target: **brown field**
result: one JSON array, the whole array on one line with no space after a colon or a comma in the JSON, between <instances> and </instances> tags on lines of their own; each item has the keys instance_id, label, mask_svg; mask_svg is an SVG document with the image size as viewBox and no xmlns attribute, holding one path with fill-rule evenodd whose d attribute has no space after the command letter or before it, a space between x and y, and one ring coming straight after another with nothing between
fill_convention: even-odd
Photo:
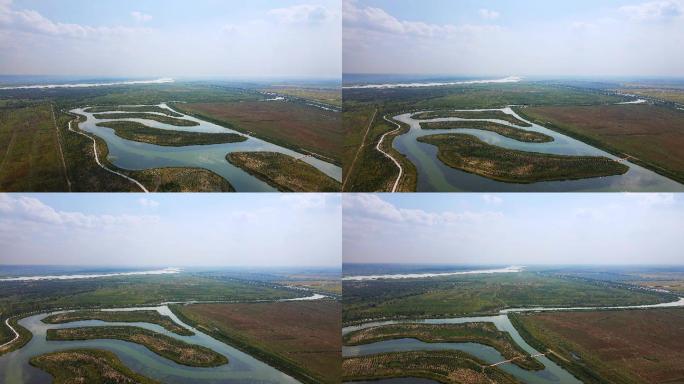
<instances>
[{"instance_id":1,"label":"brown field","mask_svg":"<svg viewBox=\"0 0 684 384\"><path fill-rule=\"evenodd\" d=\"M605 381L595 380L589 382L634 383L684 383L684 350L681 343L684 338L684 309L669 309L547 313L519 316L524 326L535 338L567 360L582 366L596 373Z\"/></svg>"},{"instance_id":2,"label":"brown field","mask_svg":"<svg viewBox=\"0 0 684 384\"><path fill-rule=\"evenodd\" d=\"M185 113L194 114L207 119L245 133L250 133L273 143L295 149L311 152L326 160L340 163L341 159L343 135L341 125L341 114L291 102L229 102L227 103L201 103L177 104L173 106Z\"/></svg>"},{"instance_id":3,"label":"brown field","mask_svg":"<svg viewBox=\"0 0 684 384\"><path fill-rule=\"evenodd\" d=\"M200 329L228 342L290 374L295 374L298 379L313 377L305 382L338 383L341 371L341 320L340 315L341 307L339 302L329 301L312 301L310 302L281 302L234 304L195 304L175 307L183 317L198 325ZM288 363L294 366L287 369Z\"/></svg>"},{"instance_id":4,"label":"brown field","mask_svg":"<svg viewBox=\"0 0 684 384\"><path fill-rule=\"evenodd\" d=\"M664 174L677 180L684 181L684 112L669 108L647 105L605 105L601 106L535 107L521 109L522 113L544 125L576 137L590 144L595 145Z\"/></svg>"}]
</instances>

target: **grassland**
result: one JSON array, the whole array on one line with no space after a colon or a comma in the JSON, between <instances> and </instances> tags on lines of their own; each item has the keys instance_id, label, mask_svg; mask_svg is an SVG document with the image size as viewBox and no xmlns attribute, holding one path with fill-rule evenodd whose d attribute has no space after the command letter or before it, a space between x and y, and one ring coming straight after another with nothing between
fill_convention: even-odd
<instances>
[{"instance_id":1,"label":"grassland","mask_svg":"<svg viewBox=\"0 0 684 384\"><path fill-rule=\"evenodd\" d=\"M173 117L182 117L183 115L168 109L157 106L97 106L84 109L85 112L93 113L110 112L122 111L125 112L138 112L142 113L147 112L152 112L161 113Z\"/></svg>"},{"instance_id":2,"label":"grassland","mask_svg":"<svg viewBox=\"0 0 684 384\"><path fill-rule=\"evenodd\" d=\"M445 121L441 122L421 122L420 127L427 130L434 129L451 129L468 128L484 130L494 132L506 137L523 142L530 142L539 143L550 142L554 140L551 136L538 132L513 128L505 125L487 121Z\"/></svg>"},{"instance_id":3,"label":"grassland","mask_svg":"<svg viewBox=\"0 0 684 384\"><path fill-rule=\"evenodd\" d=\"M385 110L365 108L351 108L344 111L343 126L346 133L345 138L345 157L343 171L344 191L384 192L391 189L397 177L399 170L393 162L375 148L383 135L396 129L395 125L384 120ZM408 132L409 126L403 123L397 122L402 128L395 133L387 135L382 143L382 149L386 152L391 154L402 166L404 172L402 178L399 182L397 191L404 192L415 191L417 180L416 168L407 158L392 147L393 138Z\"/></svg>"},{"instance_id":4,"label":"grassland","mask_svg":"<svg viewBox=\"0 0 684 384\"><path fill-rule=\"evenodd\" d=\"M461 384L520 383L517 379L495 367L489 367L485 368L486 364L472 356L459 351L413 351L409 352L401 352L385 353L360 357L352 357L343 359L343 381L362 380L374 380L386 378L413 377L430 379L446 384Z\"/></svg>"},{"instance_id":5,"label":"grassland","mask_svg":"<svg viewBox=\"0 0 684 384\"><path fill-rule=\"evenodd\" d=\"M162 123L177 126L196 126L200 124L196 121L165 116L149 113L119 113L114 112L110 113L96 113L92 115L97 119L140 119L153 120Z\"/></svg>"},{"instance_id":6,"label":"grassland","mask_svg":"<svg viewBox=\"0 0 684 384\"><path fill-rule=\"evenodd\" d=\"M50 105L38 104L30 107L16 107L0 110L0 191L23 191L27 192L50 191L54 192L65 191L81 192L104 191L114 192L131 191L140 191L139 187L122 177L111 173L96 165L92 140L68 130L69 122L75 118L71 114L55 111L56 127L52 120ZM98 155L103 163L142 182L151 191L234 191L228 181L210 171L197 168L160 168L137 171L120 170L106 160L108 151L105 142L101 138L93 137L97 141ZM64 163L60 160L63 152ZM73 129L78 129L74 122Z\"/></svg>"},{"instance_id":7,"label":"grassland","mask_svg":"<svg viewBox=\"0 0 684 384\"><path fill-rule=\"evenodd\" d=\"M31 340L33 335L29 330L18 324L19 317L14 317L9 320L9 324L16 330L20 337L13 342L0 348L0 356L6 353L8 353L21 348ZM5 326L5 322L6 318L1 317L2 325L0 328L0 343L4 344L6 342L12 340L15 336L11 330Z\"/></svg>"},{"instance_id":8,"label":"grassland","mask_svg":"<svg viewBox=\"0 0 684 384\"><path fill-rule=\"evenodd\" d=\"M195 334L193 332L179 325L169 317L161 314L154 310L124 311L92 311L76 311L59 313L48 316L42 319L43 322L49 324L57 324L87 320L99 320L109 322L142 322L156 324L162 326L167 330L176 334L190 336Z\"/></svg>"},{"instance_id":9,"label":"grassland","mask_svg":"<svg viewBox=\"0 0 684 384\"><path fill-rule=\"evenodd\" d=\"M514 116L498 110L486 111L464 111L442 110L440 111L432 111L415 113L411 117L414 119L421 120L439 118L452 118L475 119L495 119L505 121L520 127L531 127L531 124L521 120Z\"/></svg>"},{"instance_id":10,"label":"grassland","mask_svg":"<svg viewBox=\"0 0 684 384\"><path fill-rule=\"evenodd\" d=\"M551 350L555 353L547 355L587 384L611 382L618 384L655 383L670 383L681 382L684 377L684 352L681 347L681 341L684 337L684 310L680 308L673 309L660 309L613 311L592 311L514 315L514 323L526 341L539 350Z\"/></svg>"},{"instance_id":11,"label":"grassland","mask_svg":"<svg viewBox=\"0 0 684 384\"><path fill-rule=\"evenodd\" d=\"M307 296L307 293L279 288L270 282L248 281L216 275L182 273L178 275L154 276L139 276L76 280L50 280L35 282L0 282L0 312L4 317L33 312L44 312L60 309L92 309L150 305L170 301L246 301L283 299ZM0 340L0 344L11 338L7 337Z\"/></svg>"},{"instance_id":12,"label":"grassland","mask_svg":"<svg viewBox=\"0 0 684 384\"><path fill-rule=\"evenodd\" d=\"M113 129L116 135L125 139L140 142L164 146L177 146L204 145L239 142L247 140L247 137L234 133L215 133L193 132L170 130L153 128L137 122L129 121L110 121L97 123L97 126L105 127Z\"/></svg>"},{"instance_id":13,"label":"grassland","mask_svg":"<svg viewBox=\"0 0 684 384\"><path fill-rule=\"evenodd\" d=\"M530 183L548 181L581 179L624 174L630 167L605 157L581 156L570 156L520 151L509 149L488 144L474 136L466 134L441 134L418 137L418 141L438 146L438 159L448 166L495 180L511 183Z\"/></svg>"},{"instance_id":14,"label":"grassland","mask_svg":"<svg viewBox=\"0 0 684 384\"><path fill-rule=\"evenodd\" d=\"M59 190L68 192L67 171L63 163L60 146L61 132L56 128L52 113L52 106L47 104L16 108L0 108L0 191L38 192Z\"/></svg>"},{"instance_id":15,"label":"grassland","mask_svg":"<svg viewBox=\"0 0 684 384\"><path fill-rule=\"evenodd\" d=\"M214 172L202 168L182 167L168 167L164 168L155 168L137 171L122 171L142 183L151 192L234 192L235 190L229 182Z\"/></svg>"},{"instance_id":16,"label":"grassland","mask_svg":"<svg viewBox=\"0 0 684 384\"><path fill-rule=\"evenodd\" d=\"M265 89L263 90L267 92L273 92L278 94L285 95L326 104L338 107L342 107L342 94L341 89L329 88L316 88L296 87L278 86Z\"/></svg>"},{"instance_id":17,"label":"grassland","mask_svg":"<svg viewBox=\"0 0 684 384\"><path fill-rule=\"evenodd\" d=\"M500 310L508 308L539 306L564 307L575 306L606 306L650 304L676 300L676 295L640 290L635 290L633 286L619 283L576 278L572 278L529 272L515 273L517 274L457 276L441 278L367 281L343 281L343 320L346 325L368 319L456 317L484 314L496 314Z\"/></svg>"},{"instance_id":18,"label":"grassland","mask_svg":"<svg viewBox=\"0 0 684 384\"><path fill-rule=\"evenodd\" d=\"M90 327L47 329L46 340L58 340L62 341L71 340L113 339L136 343L144 346L151 351L179 364L196 367L212 367L227 364L229 360L224 356L206 347L187 343L162 334L138 327L128 326L96 326Z\"/></svg>"},{"instance_id":19,"label":"grassland","mask_svg":"<svg viewBox=\"0 0 684 384\"><path fill-rule=\"evenodd\" d=\"M372 343L387 340L406 338L413 338L428 343L477 343L489 346L500 352L507 360L516 359L511 362L526 370L539 370L545 367L535 359L527 357L527 353L518 346L508 332L499 331L492 323L482 322L459 324L438 324L408 323L387 325L367 328L351 332L343 336L343 344L348 345L358 345Z\"/></svg>"},{"instance_id":20,"label":"grassland","mask_svg":"<svg viewBox=\"0 0 684 384\"><path fill-rule=\"evenodd\" d=\"M292 376L305 383L339 383L341 354L340 331L340 303L333 301L303 301L242 304L212 304L178 305L172 306L172 310L185 322L220 340L236 347Z\"/></svg>"},{"instance_id":21,"label":"grassland","mask_svg":"<svg viewBox=\"0 0 684 384\"><path fill-rule=\"evenodd\" d=\"M341 155L341 143L343 139L340 123L340 114L297 103L283 102L232 102L230 103L204 103L174 104L174 108L184 113L197 116L201 118L229 128L261 138L267 141L305 153L314 155L326 161L339 164Z\"/></svg>"},{"instance_id":22,"label":"grassland","mask_svg":"<svg viewBox=\"0 0 684 384\"><path fill-rule=\"evenodd\" d=\"M98 384L112 383L127 384L158 384L158 382L127 369L114 353L108 351L91 349L72 349L39 355L30 359L30 364L47 372L53 377L53 384L91 383Z\"/></svg>"},{"instance_id":23,"label":"grassland","mask_svg":"<svg viewBox=\"0 0 684 384\"><path fill-rule=\"evenodd\" d=\"M304 192L333 192L340 191L341 187L340 183L328 176L311 165L305 162L277 152L232 152L226 155L226 160L281 191Z\"/></svg>"},{"instance_id":24,"label":"grassland","mask_svg":"<svg viewBox=\"0 0 684 384\"><path fill-rule=\"evenodd\" d=\"M583 141L678 181L684 183L684 111L659 106L645 105L606 105L604 106L577 106L520 108L519 112L535 122L542 124L546 127Z\"/></svg>"}]
</instances>

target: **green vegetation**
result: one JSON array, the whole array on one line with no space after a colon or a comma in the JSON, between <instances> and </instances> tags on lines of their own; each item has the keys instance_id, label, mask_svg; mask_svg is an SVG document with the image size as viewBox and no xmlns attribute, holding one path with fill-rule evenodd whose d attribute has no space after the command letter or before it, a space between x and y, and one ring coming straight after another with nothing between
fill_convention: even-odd
<instances>
[{"instance_id":1,"label":"green vegetation","mask_svg":"<svg viewBox=\"0 0 684 384\"><path fill-rule=\"evenodd\" d=\"M182 117L183 115L166 108L158 107L160 106L96 106L84 109L84 111L90 113L113 112L119 111L128 112L153 112L165 114L169 116L176 117Z\"/></svg>"},{"instance_id":2,"label":"green vegetation","mask_svg":"<svg viewBox=\"0 0 684 384\"><path fill-rule=\"evenodd\" d=\"M676 300L676 295L642 290L634 290L634 286L621 283L574 278L528 272L510 274L492 275L453 276L440 278L361 281L343 281L343 322L347 324L371 319L456 317L491 314L496 314L503 309L510 308L540 306L560 307L581 306L607 306L651 304Z\"/></svg>"},{"instance_id":3,"label":"green vegetation","mask_svg":"<svg viewBox=\"0 0 684 384\"><path fill-rule=\"evenodd\" d=\"M0 108L0 191L40 192L45 191L68 191L67 174L62 158L60 144L61 134L55 126L52 113L52 106L47 103L33 106L13 108Z\"/></svg>"},{"instance_id":4,"label":"green vegetation","mask_svg":"<svg viewBox=\"0 0 684 384\"><path fill-rule=\"evenodd\" d=\"M9 324L16 330L20 337L10 344L0 348L0 356L6 353L8 353L21 348L31 340L33 335L29 330L18 324L19 317L14 317L9 320ZM4 343L14 339L15 335L9 328L5 327L5 318L0 318L2 325L0 328L0 343L4 344Z\"/></svg>"},{"instance_id":5,"label":"green vegetation","mask_svg":"<svg viewBox=\"0 0 684 384\"><path fill-rule=\"evenodd\" d=\"M175 305L171 306L172 311L184 322L267 363L305 383L339 383L341 354L340 335L341 324L340 315L340 303L336 301L320 300L307 302L281 302L238 304L207 304Z\"/></svg>"},{"instance_id":6,"label":"green vegetation","mask_svg":"<svg viewBox=\"0 0 684 384\"><path fill-rule=\"evenodd\" d=\"M445 384L508 383L521 383L517 379L496 367L488 367L486 363L468 354L458 351L412 351L410 352L402 352L384 353L366 356L345 358L343 362L343 381L362 380L376 380L386 378L413 377L431 379Z\"/></svg>"},{"instance_id":7,"label":"green vegetation","mask_svg":"<svg viewBox=\"0 0 684 384\"><path fill-rule=\"evenodd\" d=\"M180 119L172 117L148 113L117 113L97 113L92 115L97 119L140 119L153 120L162 123L177 126L196 126L200 124L196 121L184 119Z\"/></svg>"},{"instance_id":8,"label":"green vegetation","mask_svg":"<svg viewBox=\"0 0 684 384\"><path fill-rule=\"evenodd\" d=\"M547 356L586 384L612 383L621 384L661 383L678 382L684 374L684 368L681 363L684 356L680 341L684 335L684 330L681 325L684 320L684 310L680 308L664 309L560 312L533 314L520 314L508 315L522 337L537 350L550 352Z\"/></svg>"},{"instance_id":9,"label":"green vegetation","mask_svg":"<svg viewBox=\"0 0 684 384\"><path fill-rule=\"evenodd\" d=\"M41 320L48 324L57 324L87 320L99 320L109 322L140 322L156 324L162 326L167 330L176 334L190 336L195 334L193 332L181 326L175 322L169 317L161 314L154 310L122 311L100 311L87 310L83 311L77 311L57 313L46 317Z\"/></svg>"},{"instance_id":10,"label":"green vegetation","mask_svg":"<svg viewBox=\"0 0 684 384\"><path fill-rule=\"evenodd\" d=\"M514 116L498 110L484 111L465 111L443 110L438 111L432 111L416 113L411 116L413 119L422 120L440 118L451 118L474 119L493 119L502 120L521 127L531 127L531 124L521 120Z\"/></svg>"},{"instance_id":11,"label":"green vegetation","mask_svg":"<svg viewBox=\"0 0 684 384\"><path fill-rule=\"evenodd\" d=\"M292 149L298 152L315 156L325 161L339 164L341 155L341 143L343 138L340 126L340 113L321 109L300 103L286 102L260 102L202 103L176 103L172 106L181 112L192 115L225 127L260 138L275 144Z\"/></svg>"},{"instance_id":12,"label":"green vegetation","mask_svg":"<svg viewBox=\"0 0 684 384\"><path fill-rule=\"evenodd\" d=\"M234 133L213 133L195 132L179 131L153 128L137 122L129 121L111 121L98 123L96 125L113 129L116 135L125 139L157 145L166 146L175 146L206 145L237 142L245 141L248 137Z\"/></svg>"},{"instance_id":13,"label":"green vegetation","mask_svg":"<svg viewBox=\"0 0 684 384\"><path fill-rule=\"evenodd\" d=\"M581 179L624 174L629 170L628 166L605 157L581 156L570 156L529 152L508 149L488 144L474 136L465 134L442 134L418 137L418 141L438 146L438 159L448 166L495 180L512 183L531 183L545 181Z\"/></svg>"},{"instance_id":14,"label":"green vegetation","mask_svg":"<svg viewBox=\"0 0 684 384\"><path fill-rule=\"evenodd\" d=\"M179 364L198 367L212 367L227 364L229 360L224 356L208 348L198 345L189 344L171 337L139 327L127 326L97 326L88 327L53 329L47 329L46 340L58 340L62 341L69 340L114 339L136 343L144 346L151 351Z\"/></svg>"},{"instance_id":15,"label":"green vegetation","mask_svg":"<svg viewBox=\"0 0 684 384\"><path fill-rule=\"evenodd\" d=\"M154 275L75 280L48 280L37 282L2 282L0 292L0 313L6 316L31 312L45 312L61 309L76 308L81 309L112 308L128 306L142 306L171 301L244 301L284 299L306 296L306 293L280 288L272 283L237 279L219 274L194 274L183 273L176 275L154 276Z\"/></svg>"},{"instance_id":16,"label":"green vegetation","mask_svg":"<svg viewBox=\"0 0 684 384\"><path fill-rule=\"evenodd\" d=\"M508 360L513 359L512 363L528 370L539 370L544 369L543 365L535 359L528 357L526 352L517 345L508 332L499 331L493 323L485 322L476 322L460 324L439 324L407 323L387 325L367 328L351 332L343 336L343 344L348 345L359 345L394 339L413 338L428 343L465 343L469 342L482 344L494 348Z\"/></svg>"},{"instance_id":17,"label":"green vegetation","mask_svg":"<svg viewBox=\"0 0 684 384\"><path fill-rule=\"evenodd\" d=\"M539 143L550 142L554 140L551 136L539 132L513 128L505 125L487 121L444 121L442 122L421 122L420 125L422 129L452 129L467 128L485 130L494 132L506 137L523 142L530 142Z\"/></svg>"},{"instance_id":18,"label":"green vegetation","mask_svg":"<svg viewBox=\"0 0 684 384\"><path fill-rule=\"evenodd\" d=\"M358 191L377 192L390 191L397 177L399 170L393 162L375 148L383 135L388 132L394 131L397 127L383 118L386 114L384 110L368 108L351 109L347 110L345 105L343 124L346 133L345 140L345 152L343 173L344 191ZM391 154L402 166L404 172L396 191L405 192L416 191L417 175L415 166L402 154L392 147L392 143L394 138L405 133L409 130L409 126L403 123L394 121L402 127L396 133L386 136L382 143L382 149L386 152ZM388 120L392 114L387 114Z\"/></svg>"},{"instance_id":19,"label":"green vegetation","mask_svg":"<svg viewBox=\"0 0 684 384\"><path fill-rule=\"evenodd\" d=\"M281 191L308 192L331 192L340 191L340 183L328 176L311 165L305 162L277 152L231 152L225 156L228 161Z\"/></svg>"},{"instance_id":20,"label":"green vegetation","mask_svg":"<svg viewBox=\"0 0 684 384\"><path fill-rule=\"evenodd\" d=\"M117 357L114 353L108 351L91 349L72 349L39 355L30 359L30 364L47 372L54 378L53 384L87 383L98 384L110 384L114 383L131 384L158 384L158 382L134 372L127 368Z\"/></svg>"},{"instance_id":21,"label":"green vegetation","mask_svg":"<svg viewBox=\"0 0 684 384\"><path fill-rule=\"evenodd\" d=\"M684 111L661 106L645 105L607 105L605 106L580 106L529 108L518 108L518 113L530 120L546 127L587 143L680 182L684 184Z\"/></svg>"},{"instance_id":22,"label":"green vegetation","mask_svg":"<svg viewBox=\"0 0 684 384\"><path fill-rule=\"evenodd\" d=\"M180 167L167 167L163 168L155 168L136 171L120 171L127 174L142 183L151 192L234 192L235 190L229 182L214 172L202 168Z\"/></svg>"}]
</instances>

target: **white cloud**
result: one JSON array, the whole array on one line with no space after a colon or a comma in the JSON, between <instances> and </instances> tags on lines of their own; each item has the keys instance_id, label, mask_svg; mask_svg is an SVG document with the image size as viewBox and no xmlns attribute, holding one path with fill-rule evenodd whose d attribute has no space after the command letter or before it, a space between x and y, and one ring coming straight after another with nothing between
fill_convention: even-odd
<instances>
[{"instance_id":1,"label":"white cloud","mask_svg":"<svg viewBox=\"0 0 684 384\"><path fill-rule=\"evenodd\" d=\"M159 206L159 202L156 201L151 199L145 198L140 198L138 201L139 204L144 207L151 208L155 208Z\"/></svg>"},{"instance_id":2,"label":"white cloud","mask_svg":"<svg viewBox=\"0 0 684 384\"><path fill-rule=\"evenodd\" d=\"M36 198L25 196L19 196L15 197L8 194L0 194L0 211L3 215L3 220L30 222L40 224L64 226L71 226L85 228L92 228L116 225L125 226L149 224L155 223L159 220L156 216L136 215L99 215L85 214L81 212L71 211L59 211L48 205Z\"/></svg>"},{"instance_id":3,"label":"white cloud","mask_svg":"<svg viewBox=\"0 0 684 384\"><path fill-rule=\"evenodd\" d=\"M131 15L136 21L141 22L146 22L151 20L152 18L152 16L148 14L143 13L138 11L135 11L131 12Z\"/></svg>"},{"instance_id":4,"label":"white cloud","mask_svg":"<svg viewBox=\"0 0 684 384\"><path fill-rule=\"evenodd\" d=\"M347 195L343 195L343 208L346 216L348 214L352 217L363 217L382 221L388 224L393 223L404 223L424 225L428 226L437 225L443 225L494 219L495 220L500 219L504 216L498 212L491 212L487 211L479 212L475 212L465 211L457 212L445 210L440 212L431 212L421 209L416 209L398 208L392 204L382 199L377 195L371 194L359 194Z\"/></svg>"},{"instance_id":5,"label":"white cloud","mask_svg":"<svg viewBox=\"0 0 684 384\"><path fill-rule=\"evenodd\" d=\"M441 25L416 21L411 21L399 20L382 9L368 6L358 6L356 1L344 1L343 10L343 21L346 27L358 28L394 34L401 34L418 36L423 37L449 37L461 35L465 33L469 33L493 30L497 30L501 28L494 25L463 25L445 24ZM495 12L490 12L490 17L494 14L499 15Z\"/></svg>"},{"instance_id":6,"label":"white cloud","mask_svg":"<svg viewBox=\"0 0 684 384\"><path fill-rule=\"evenodd\" d=\"M280 23L297 24L315 24L330 20L334 17L334 12L323 6L319 5L303 4L282 8L271 9L268 14L275 17Z\"/></svg>"},{"instance_id":7,"label":"white cloud","mask_svg":"<svg viewBox=\"0 0 684 384\"><path fill-rule=\"evenodd\" d=\"M665 206L671 205L675 203L675 197L673 193L626 193L625 195L629 200L637 205L642 207Z\"/></svg>"},{"instance_id":8,"label":"white cloud","mask_svg":"<svg viewBox=\"0 0 684 384\"><path fill-rule=\"evenodd\" d=\"M287 194L280 197L280 200L289 206L299 209L308 209L321 208L326 206L329 195L325 194ZM331 198L333 195L330 195Z\"/></svg>"},{"instance_id":9,"label":"white cloud","mask_svg":"<svg viewBox=\"0 0 684 384\"><path fill-rule=\"evenodd\" d=\"M138 28L132 28L120 26L110 27L96 27L71 23L63 23L50 20L35 10L17 10L13 9L11 1L5 0L0 0L0 28L9 28L19 31L56 36L75 38L89 38L120 37L124 35L133 36L137 34L149 31L148 29Z\"/></svg>"},{"instance_id":10,"label":"white cloud","mask_svg":"<svg viewBox=\"0 0 684 384\"><path fill-rule=\"evenodd\" d=\"M486 203L491 204L499 204L503 202L503 199L500 197L496 195L490 194L484 194L483 193L482 198Z\"/></svg>"},{"instance_id":11,"label":"white cloud","mask_svg":"<svg viewBox=\"0 0 684 384\"><path fill-rule=\"evenodd\" d=\"M629 18L638 21L654 21L667 20L677 18L684 14L684 5L681 1L675 0L665 0L661 1L655 1L647 2L636 5L623 6L618 9Z\"/></svg>"},{"instance_id":12,"label":"white cloud","mask_svg":"<svg viewBox=\"0 0 684 384\"><path fill-rule=\"evenodd\" d=\"M500 17L500 13L499 12L486 9L480 9L478 12L480 16L484 19L489 20L494 20L499 18Z\"/></svg>"}]
</instances>

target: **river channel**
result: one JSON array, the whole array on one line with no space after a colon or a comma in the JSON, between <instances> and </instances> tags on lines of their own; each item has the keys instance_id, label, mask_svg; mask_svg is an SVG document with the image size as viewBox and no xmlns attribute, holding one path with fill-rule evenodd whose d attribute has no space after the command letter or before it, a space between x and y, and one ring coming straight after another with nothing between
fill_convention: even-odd
<instances>
[{"instance_id":1,"label":"river channel","mask_svg":"<svg viewBox=\"0 0 684 384\"><path fill-rule=\"evenodd\" d=\"M308 156L257 138L200 119L174 110L172 111L184 115L178 118L195 121L200 125L183 127L161 123L153 120L132 118L115 120L135 121L154 128L180 131L214 133L236 133L248 138L241 142L206 145L192 145L179 147L163 146L127 140L116 135L113 129L97 126L97 122L114 121L110 119L97 119L83 108L77 108L69 112L85 116L87 120L78 124L80 129L100 137L106 142L109 150L108 160L117 167L129 170L140 170L164 167L200 167L212 171L228 180L238 192L275 192L275 188L226 161L226 154L233 152L248 152L261 151L278 152L304 161L337 181L341 181L342 172L341 167L324 161L312 156ZM163 103L159 107L172 110L167 104ZM145 112L162 115L161 113ZM134 113L132 112L120 112L116 113Z\"/></svg>"},{"instance_id":2,"label":"river channel","mask_svg":"<svg viewBox=\"0 0 684 384\"><path fill-rule=\"evenodd\" d=\"M623 309L640 309L674 307L684 307L684 297L676 301L664 303L648 305L605 307L578 307L562 308L548 307L514 308L502 310L498 315L488 316L411 320L369 322L343 328L342 334L362 329L378 326L401 323L448 324L459 324L475 322L491 322L501 331L508 332L516 343L530 355L537 355L541 353L531 347L521 336L508 318L508 313L553 311ZM383 341L355 346L344 346L342 351L343 357L361 356L380 353L422 350L459 350L470 354L490 364L497 363L506 360L500 353L493 348L485 345L474 343L427 343L414 339L406 338ZM543 355L534 357L546 367L541 371L528 371L510 363L498 365L499 368L527 384L550 384L554 383L571 384L582 384L574 376ZM402 383L394 379L376 381L380 383ZM422 379L416 379L415 383L433 382ZM414 383L409 377L402 381L408 383Z\"/></svg>"},{"instance_id":3,"label":"river channel","mask_svg":"<svg viewBox=\"0 0 684 384\"><path fill-rule=\"evenodd\" d=\"M111 351L131 370L164 383L205 383L209 384L222 383L254 384L279 383L299 383L297 380L258 360L193 328L179 320L165 304L154 307L119 308L115 310L156 310L163 315L169 316L172 320L196 334L192 336L180 336L155 324L145 323L130 323L93 321L80 321L61 324L44 324L41 319L55 312L38 314L21 319L19 323L33 334L31 341L21 349L0 356L0 383L11 384L43 384L52 382L52 377L44 371L29 365L29 359L34 356L55 351L77 348L93 348ZM125 341L105 339L78 341L46 341L46 333L49 329L108 325L138 326L193 344L205 346L229 358L229 363L218 367L192 367L179 364L153 353L143 346Z\"/></svg>"},{"instance_id":4,"label":"river channel","mask_svg":"<svg viewBox=\"0 0 684 384\"><path fill-rule=\"evenodd\" d=\"M665 192L672 191L684 191L684 185L656 173L587 144L526 120L514 112L510 106L502 109L479 109L455 111L502 111L532 125L531 127L518 127L506 121L494 119L439 118L422 120L416 120L411 117L415 112L393 116L395 120L408 124L410 128L408 132L395 138L393 142L393 147L408 158L416 166L418 175L417 191L514 192L606 191L628 191L632 192L651 191ZM437 159L437 147L430 144L417 142L418 137L444 133L466 133L475 136L489 144L516 150L554 154L581 156L604 156L624 163L630 168L625 174L621 175L574 180L541 182L526 184L508 183L497 181L449 167ZM422 130L419 122L439 122L441 121L490 121L520 129L539 132L553 137L553 141L546 143L536 143L522 142L502 136L494 132L468 128Z\"/></svg>"}]
</instances>

